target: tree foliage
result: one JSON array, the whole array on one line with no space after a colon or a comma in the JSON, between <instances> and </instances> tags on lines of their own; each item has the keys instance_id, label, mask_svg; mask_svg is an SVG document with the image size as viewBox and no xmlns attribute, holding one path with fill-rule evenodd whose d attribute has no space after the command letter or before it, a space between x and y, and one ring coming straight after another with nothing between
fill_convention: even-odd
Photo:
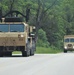
<instances>
[{"instance_id":1,"label":"tree foliage","mask_svg":"<svg viewBox=\"0 0 74 75\"><path fill-rule=\"evenodd\" d=\"M44 47L49 47L49 43L47 37L46 36L46 32L41 29L39 29L38 34L37 46Z\"/></svg>"},{"instance_id":2,"label":"tree foliage","mask_svg":"<svg viewBox=\"0 0 74 75\"><path fill-rule=\"evenodd\" d=\"M12 10L17 10L24 14L25 16L26 14L26 9L30 9L29 21L28 22L29 24L37 26L36 27L36 35L37 33L36 37L40 35L37 34L41 34L37 32L39 31L37 30L42 29L46 32L46 34L49 44L50 42L51 47L52 45L57 47L59 48L63 46L63 36L67 34L74 34L74 0L0 0L0 8L2 8L3 14L3 15Z\"/></svg>"}]
</instances>

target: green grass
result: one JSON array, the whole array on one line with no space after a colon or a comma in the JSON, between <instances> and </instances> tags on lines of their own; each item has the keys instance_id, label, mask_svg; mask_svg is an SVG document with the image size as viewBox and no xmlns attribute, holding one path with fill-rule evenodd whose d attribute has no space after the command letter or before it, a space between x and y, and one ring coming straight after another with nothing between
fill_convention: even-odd
<instances>
[{"instance_id":1,"label":"green grass","mask_svg":"<svg viewBox=\"0 0 74 75\"><path fill-rule=\"evenodd\" d=\"M40 53L45 54L43 53L49 54L54 53L58 53L62 52L62 50L49 48L41 47L37 47L36 49L36 53Z\"/></svg>"},{"instance_id":2,"label":"green grass","mask_svg":"<svg viewBox=\"0 0 74 75\"><path fill-rule=\"evenodd\" d=\"M15 51L13 52L11 53L13 54L21 54L21 51Z\"/></svg>"},{"instance_id":3,"label":"green grass","mask_svg":"<svg viewBox=\"0 0 74 75\"><path fill-rule=\"evenodd\" d=\"M36 53L43 54L47 53L46 54L59 53L63 51L58 49L53 48L55 49L48 47L50 48L40 47L36 47ZM21 51L14 51L13 54L21 54Z\"/></svg>"}]
</instances>

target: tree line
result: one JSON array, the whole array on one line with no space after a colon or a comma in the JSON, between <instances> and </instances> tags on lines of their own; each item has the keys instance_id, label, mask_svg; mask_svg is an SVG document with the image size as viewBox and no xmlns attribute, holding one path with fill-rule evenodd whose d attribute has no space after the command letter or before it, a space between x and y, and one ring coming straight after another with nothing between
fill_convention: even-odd
<instances>
[{"instance_id":1,"label":"tree line","mask_svg":"<svg viewBox=\"0 0 74 75\"><path fill-rule=\"evenodd\" d=\"M2 9L2 11L3 15L4 15L10 11L15 10L19 11L25 15L27 15L29 20L28 21L29 24L32 25L36 26L36 37L37 37L39 33L38 31L41 29L44 31L45 31L47 39L47 42L48 40L50 46L54 46L60 48L64 47L63 46L63 39L64 35L74 34L74 3L73 5L74 1L74 0L0 0L0 9ZM28 15L27 13L28 11Z\"/></svg>"}]
</instances>

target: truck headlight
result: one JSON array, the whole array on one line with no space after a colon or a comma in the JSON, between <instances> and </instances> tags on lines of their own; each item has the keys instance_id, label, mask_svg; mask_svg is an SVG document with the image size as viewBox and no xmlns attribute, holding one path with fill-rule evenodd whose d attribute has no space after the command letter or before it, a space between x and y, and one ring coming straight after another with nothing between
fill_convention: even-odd
<instances>
[{"instance_id":1,"label":"truck headlight","mask_svg":"<svg viewBox=\"0 0 74 75\"><path fill-rule=\"evenodd\" d=\"M74 45L73 48L74 50Z\"/></svg>"},{"instance_id":2,"label":"truck headlight","mask_svg":"<svg viewBox=\"0 0 74 75\"><path fill-rule=\"evenodd\" d=\"M67 46L63 47L66 49L67 49Z\"/></svg>"},{"instance_id":3,"label":"truck headlight","mask_svg":"<svg viewBox=\"0 0 74 75\"><path fill-rule=\"evenodd\" d=\"M22 34L18 34L18 37L24 37L24 35Z\"/></svg>"},{"instance_id":4,"label":"truck headlight","mask_svg":"<svg viewBox=\"0 0 74 75\"><path fill-rule=\"evenodd\" d=\"M23 33L22 35L21 33L21 37L24 37Z\"/></svg>"}]
</instances>

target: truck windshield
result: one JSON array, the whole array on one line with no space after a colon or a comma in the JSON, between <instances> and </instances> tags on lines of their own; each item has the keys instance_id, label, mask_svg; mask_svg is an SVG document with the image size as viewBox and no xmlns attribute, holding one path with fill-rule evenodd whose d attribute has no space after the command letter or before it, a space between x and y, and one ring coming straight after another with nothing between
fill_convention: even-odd
<instances>
[{"instance_id":1,"label":"truck windshield","mask_svg":"<svg viewBox=\"0 0 74 75\"><path fill-rule=\"evenodd\" d=\"M0 24L0 32L24 32L24 25L22 24Z\"/></svg>"},{"instance_id":2,"label":"truck windshield","mask_svg":"<svg viewBox=\"0 0 74 75\"><path fill-rule=\"evenodd\" d=\"M24 25L22 24L10 24L10 32L24 32Z\"/></svg>"},{"instance_id":3,"label":"truck windshield","mask_svg":"<svg viewBox=\"0 0 74 75\"><path fill-rule=\"evenodd\" d=\"M74 38L68 38L63 41L67 42L74 42Z\"/></svg>"},{"instance_id":4,"label":"truck windshield","mask_svg":"<svg viewBox=\"0 0 74 75\"><path fill-rule=\"evenodd\" d=\"M69 38L68 38L63 41L65 42L69 42Z\"/></svg>"},{"instance_id":5,"label":"truck windshield","mask_svg":"<svg viewBox=\"0 0 74 75\"><path fill-rule=\"evenodd\" d=\"M9 30L9 25L7 24L0 24L0 32L8 32Z\"/></svg>"},{"instance_id":6,"label":"truck windshield","mask_svg":"<svg viewBox=\"0 0 74 75\"><path fill-rule=\"evenodd\" d=\"M74 42L74 38L72 38L71 37L70 42Z\"/></svg>"}]
</instances>

